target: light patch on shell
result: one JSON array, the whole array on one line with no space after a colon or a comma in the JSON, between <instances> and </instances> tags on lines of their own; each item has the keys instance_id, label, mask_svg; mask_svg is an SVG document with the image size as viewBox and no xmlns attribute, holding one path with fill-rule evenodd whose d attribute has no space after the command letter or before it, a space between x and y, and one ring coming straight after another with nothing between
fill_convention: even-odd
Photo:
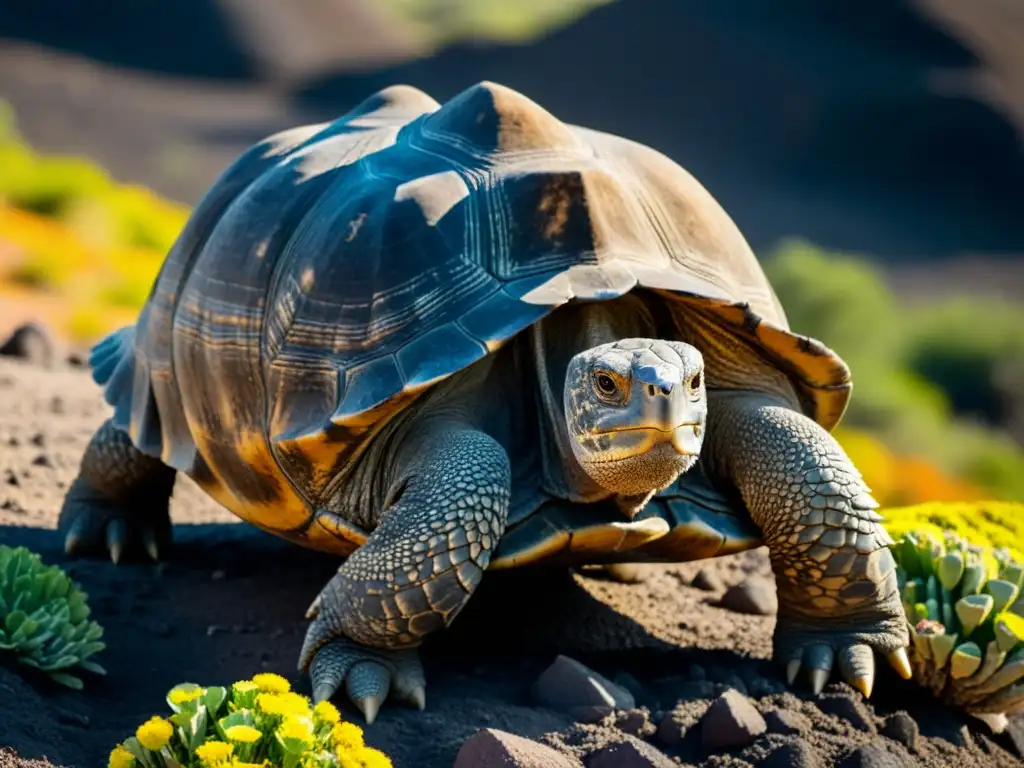
<instances>
[{"instance_id":1,"label":"light patch on shell","mask_svg":"<svg viewBox=\"0 0 1024 768\"><path fill-rule=\"evenodd\" d=\"M398 186L395 190L394 197L395 202L413 201L419 206L428 225L433 226L461 201L469 195L469 190L464 180L456 171L448 171L414 179Z\"/></svg>"},{"instance_id":2,"label":"light patch on shell","mask_svg":"<svg viewBox=\"0 0 1024 768\"><path fill-rule=\"evenodd\" d=\"M313 288L315 281L315 273L313 268L308 266L303 269L300 278L300 287L304 292L308 292Z\"/></svg>"},{"instance_id":3,"label":"light patch on shell","mask_svg":"<svg viewBox=\"0 0 1024 768\"><path fill-rule=\"evenodd\" d=\"M365 212L361 212L348 222L345 242L351 243L355 239L367 218L367 214Z\"/></svg>"},{"instance_id":4,"label":"light patch on shell","mask_svg":"<svg viewBox=\"0 0 1024 768\"><path fill-rule=\"evenodd\" d=\"M589 299L609 299L624 295L634 288L637 282L629 262L623 258L596 265L575 265L522 295L519 300L529 304L542 305L560 305L574 298Z\"/></svg>"},{"instance_id":5,"label":"light patch on shell","mask_svg":"<svg viewBox=\"0 0 1024 768\"><path fill-rule=\"evenodd\" d=\"M294 183L298 186L316 177L340 167L351 164L361 159L361 153L357 151L358 134L345 132L316 141L294 152L291 156L290 161L298 176ZM383 150L395 144L399 127L382 127L376 130L373 143L374 151Z\"/></svg>"}]
</instances>

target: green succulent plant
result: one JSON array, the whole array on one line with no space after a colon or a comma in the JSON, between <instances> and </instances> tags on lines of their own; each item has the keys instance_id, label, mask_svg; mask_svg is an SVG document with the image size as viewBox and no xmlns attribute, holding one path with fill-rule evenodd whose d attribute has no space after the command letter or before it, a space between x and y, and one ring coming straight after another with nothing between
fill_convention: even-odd
<instances>
[{"instance_id":1,"label":"green succulent plant","mask_svg":"<svg viewBox=\"0 0 1024 768\"><path fill-rule=\"evenodd\" d=\"M893 546L899 586L912 640L909 655L915 679L942 700L985 719L998 730L1005 722L1006 713L1024 708L1024 601L1018 601L1024 581L1024 566L1013 560L1005 548L986 549L972 544L950 530L940 537L928 531L906 532Z\"/></svg>"},{"instance_id":2,"label":"green succulent plant","mask_svg":"<svg viewBox=\"0 0 1024 768\"><path fill-rule=\"evenodd\" d=\"M75 689L81 689L84 683L71 670L83 669L98 674L106 674L104 668L88 658L106 647L100 640L104 631L99 624L88 619L90 612L86 596L59 567L44 565L39 556L23 547L11 548L0 544L0 658L7 657L40 670L57 682Z\"/></svg>"}]
</instances>

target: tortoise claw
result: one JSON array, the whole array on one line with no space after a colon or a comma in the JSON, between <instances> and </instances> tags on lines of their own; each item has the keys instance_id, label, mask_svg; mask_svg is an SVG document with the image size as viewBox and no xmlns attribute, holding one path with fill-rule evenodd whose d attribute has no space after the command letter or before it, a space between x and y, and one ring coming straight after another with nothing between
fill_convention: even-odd
<instances>
[{"instance_id":1,"label":"tortoise claw","mask_svg":"<svg viewBox=\"0 0 1024 768\"><path fill-rule=\"evenodd\" d=\"M127 534L127 526L124 520L119 518L114 518L109 521L106 528L106 542L111 561L115 564L119 564L123 556L126 544Z\"/></svg>"},{"instance_id":2,"label":"tortoise claw","mask_svg":"<svg viewBox=\"0 0 1024 768\"><path fill-rule=\"evenodd\" d=\"M147 527L142 530L141 535L142 542L145 550L149 556L154 561L160 561L160 546L156 532L151 527Z\"/></svg>"},{"instance_id":3,"label":"tortoise claw","mask_svg":"<svg viewBox=\"0 0 1024 768\"><path fill-rule=\"evenodd\" d=\"M424 687L420 686L413 690L410 696L411 703L420 711L425 710L426 702L426 693Z\"/></svg>"},{"instance_id":4,"label":"tortoise claw","mask_svg":"<svg viewBox=\"0 0 1024 768\"><path fill-rule=\"evenodd\" d=\"M843 649L838 658L841 673L848 683L863 694L866 698L870 698L875 678L875 663L873 650L865 644L856 644Z\"/></svg>"},{"instance_id":5,"label":"tortoise claw","mask_svg":"<svg viewBox=\"0 0 1024 768\"><path fill-rule=\"evenodd\" d=\"M65 538L64 544L65 552L69 557L86 550L88 521L84 518L79 518L73 522Z\"/></svg>"},{"instance_id":6,"label":"tortoise claw","mask_svg":"<svg viewBox=\"0 0 1024 768\"><path fill-rule=\"evenodd\" d=\"M376 718L382 702L379 696L368 696L354 701L354 703L364 716L365 720L368 725L374 722Z\"/></svg>"},{"instance_id":7,"label":"tortoise claw","mask_svg":"<svg viewBox=\"0 0 1024 768\"><path fill-rule=\"evenodd\" d=\"M789 660L786 669L787 685L793 685L798 676L801 669L802 663L800 658Z\"/></svg>"},{"instance_id":8,"label":"tortoise claw","mask_svg":"<svg viewBox=\"0 0 1024 768\"><path fill-rule=\"evenodd\" d=\"M389 650L361 645L343 636L337 636L312 651L308 668L312 683L314 702L331 699L344 684L348 697L364 716L367 724L373 723L391 691L398 698L421 710L425 708L426 698L423 672L416 649Z\"/></svg>"},{"instance_id":9,"label":"tortoise claw","mask_svg":"<svg viewBox=\"0 0 1024 768\"><path fill-rule=\"evenodd\" d=\"M890 664L903 679L908 680L912 677L912 671L907 652L905 648L899 648L886 655Z\"/></svg>"}]
</instances>

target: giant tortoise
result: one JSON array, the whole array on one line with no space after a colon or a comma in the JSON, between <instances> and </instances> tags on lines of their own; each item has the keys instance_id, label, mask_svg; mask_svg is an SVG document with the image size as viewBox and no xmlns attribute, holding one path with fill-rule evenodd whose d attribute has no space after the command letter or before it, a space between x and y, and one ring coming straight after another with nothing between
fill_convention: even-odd
<instances>
[{"instance_id":1,"label":"giant tortoise","mask_svg":"<svg viewBox=\"0 0 1024 768\"><path fill-rule=\"evenodd\" d=\"M849 682L870 696L876 650L908 677L907 635L888 538L867 486L831 434L852 393L848 366L821 342L794 333L752 251L729 216L694 178L663 154L623 138L567 124L513 89L483 81L442 104L408 85L382 89L334 122L294 128L260 141L229 167L201 200L164 263L136 324L107 336L91 352L92 371L114 413L93 436L62 509L60 525L69 554L106 550L115 561L134 548L158 559L170 541L168 502L176 472L183 472L226 508L264 531L345 559L312 606L299 668L311 675L315 700L331 697L342 685L370 722L388 692L422 709L426 688L416 648L428 634L452 623L488 570L546 562L597 564L693 560L767 545L781 602L773 645L791 684L803 669L816 692L826 684L834 663Z\"/></svg>"}]
</instances>

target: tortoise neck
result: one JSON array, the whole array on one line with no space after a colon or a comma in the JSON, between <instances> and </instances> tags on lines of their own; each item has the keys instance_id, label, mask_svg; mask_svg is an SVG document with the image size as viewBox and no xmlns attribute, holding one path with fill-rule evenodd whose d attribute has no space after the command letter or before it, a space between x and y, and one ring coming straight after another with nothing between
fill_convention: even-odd
<instances>
[{"instance_id":1,"label":"tortoise neck","mask_svg":"<svg viewBox=\"0 0 1024 768\"><path fill-rule=\"evenodd\" d=\"M595 502L615 495L594 481L579 464L572 451L563 402L563 393L567 368L570 360L577 354L588 349L625 338L653 337L656 327L642 299L634 295L627 295L617 299L573 304L563 307L534 325L529 331L535 365L538 394L537 400L543 472L542 489L550 495L576 502Z\"/></svg>"}]
</instances>

